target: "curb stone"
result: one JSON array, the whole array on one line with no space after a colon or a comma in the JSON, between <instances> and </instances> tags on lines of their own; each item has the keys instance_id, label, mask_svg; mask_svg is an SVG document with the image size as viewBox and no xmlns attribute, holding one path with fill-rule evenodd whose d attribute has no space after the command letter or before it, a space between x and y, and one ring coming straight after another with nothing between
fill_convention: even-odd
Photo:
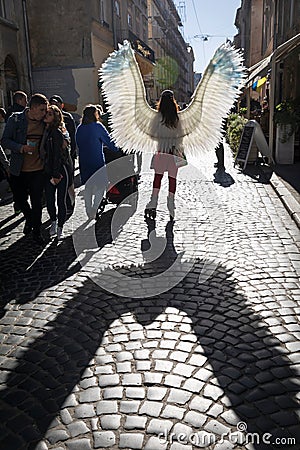
<instances>
[{"instance_id":1,"label":"curb stone","mask_svg":"<svg viewBox=\"0 0 300 450\"><path fill-rule=\"evenodd\" d=\"M291 217L295 222L300 230L300 195L291 187L287 188L280 177L273 173L271 178L270 183L285 207Z\"/></svg>"}]
</instances>

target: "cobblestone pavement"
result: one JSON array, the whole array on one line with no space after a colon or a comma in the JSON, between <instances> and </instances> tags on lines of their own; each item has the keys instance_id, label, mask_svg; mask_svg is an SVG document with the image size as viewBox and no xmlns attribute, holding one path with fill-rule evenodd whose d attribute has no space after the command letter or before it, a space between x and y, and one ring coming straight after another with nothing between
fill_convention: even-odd
<instances>
[{"instance_id":1,"label":"cobblestone pavement","mask_svg":"<svg viewBox=\"0 0 300 450\"><path fill-rule=\"evenodd\" d=\"M1 206L0 221L2 296L0 379L1 449L72 450L109 449L188 450L202 448L219 450L300 448L299 406L300 341L299 313L300 291L300 232L271 187L255 177L247 177L229 165L228 174L220 180L207 162L201 167L204 177L189 168L180 169L175 223L169 221L163 193L155 223L143 220L143 207L149 196L152 174L144 174L141 179L137 204L115 208L108 205L97 224L85 221L81 208L82 196L77 198L78 211L67 222L67 236L62 243L51 242L42 250L22 235L23 223L19 216L12 216L12 205ZM45 235L50 224L44 211Z\"/></svg>"}]
</instances>

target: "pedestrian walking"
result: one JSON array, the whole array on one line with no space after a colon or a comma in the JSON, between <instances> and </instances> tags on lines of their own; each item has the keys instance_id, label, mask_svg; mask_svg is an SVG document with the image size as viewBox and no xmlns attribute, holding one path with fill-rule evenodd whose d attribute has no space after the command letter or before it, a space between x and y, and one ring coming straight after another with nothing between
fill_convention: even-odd
<instances>
[{"instance_id":1,"label":"pedestrian walking","mask_svg":"<svg viewBox=\"0 0 300 450\"><path fill-rule=\"evenodd\" d=\"M108 179L105 167L105 160L103 150L103 145L107 146L110 150L115 151L119 150L115 145L106 129L100 120L99 108L95 105L90 104L84 107L82 121L78 127L76 133L76 140L79 151L79 164L81 181L85 185L85 205L88 217L91 219L96 219L97 210L108 184ZM86 183L100 168L104 168L101 172L101 176L97 178L97 182L93 183Z\"/></svg>"},{"instance_id":2,"label":"pedestrian walking","mask_svg":"<svg viewBox=\"0 0 300 450\"><path fill-rule=\"evenodd\" d=\"M9 178L9 162L5 153L1 145L0 146L0 182Z\"/></svg>"},{"instance_id":3,"label":"pedestrian walking","mask_svg":"<svg viewBox=\"0 0 300 450\"><path fill-rule=\"evenodd\" d=\"M70 154L72 159L73 165L74 168L75 166L75 160L77 159L76 144L75 134L76 132L76 127L74 119L71 113L68 112L63 109L65 105L61 96L57 95L52 95L49 100L49 103L57 106L61 111L63 116L63 120L66 128L69 134L70 140Z\"/></svg>"},{"instance_id":4,"label":"pedestrian walking","mask_svg":"<svg viewBox=\"0 0 300 450\"><path fill-rule=\"evenodd\" d=\"M222 126L222 137L219 143L215 149L215 154L217 158L217 162L214 165L214 167L216 167L218 172L224 172L225 170L225 163L224 158L225 160L224 148L223 141L226 134L226 122L224 122Z\"/></svg>"},{"instance_id":5,"label":"pedestrian walking","mask_svg":"<svg viewBox=\"0 0 300 450\"><path fill-rule=\"evenodd\" d=\"M0 141L1 141L3 134L6 122L5 118L6 116L6 112L4 108L0 108Z\"/></svg>"},{"instance_id":6,"label":"pedestrian walking","mask_svg":"<svg viewBox=\"0 0 300 450\"><path fill-rule=\"evenodd\" d=\"M40 156L40 144L44 131L45 125L43 121L47 110L48 100L44 95L37 93L32 96L29 103L29 107L22 112L13 113L8 119L1 142L4 148L11 150L10 167L10 181L15 201L17 202L25 218L24 234L27 235L32 232L32 236L35 242L40 245L44 243L41 233L42 199L45 178L43 162ZM28 202L29 195L31 206Z\"/></svg>"},{"instance_id":7,"label":"pedestrian walking","mask_svg":"<svg viewBox=\"0 0 300 450\"><path fill-rule=\"evenodd\" d=\"M46 174L45 189L47 210L51 220L50 233L50 237L56 236L59 241L63 239L63 227L66 219L67 209L67 198L69 185L72 183L72 175L73 171L72 162L69 152L69 137L63 119L62 111L56 105L49 105L44 120L46 127L43 138L43 147L41 151L43 155L44 165L44 169Z\"/></svg>"},{"instance_id":8,"label":"pedestrian walking","mask_svg":"<svg viewBox=\"0 0 300 450\"><path fill-rule=\"evenodd\" d=\"M2 138L6 124L6 118L11 114L8 114L4 108L0 108L0 143ZM13 206L15 214L20 214L21 212L20 207L16 201L14 197L13 199ZM14 97L15 98L17 102L20 98L20 100L23 105L25 103L24 98L26 98L26 104L27 102L27 98L26 94L24 92L25 97L21 94L19 98L17 93ZM17 103L15 103L15 109L16 111L20 111L25 110L23 106ZM11 153L9 149L4 149L4 151L6 155L8 160L10 159L10 155ZM10 185L10 179L11 178L7 177L7 180L9 184ZM12 190L10 186L9 185L9 189Z\"/></svg>"},{"instance_id":9,"label":"pedestrian walking","mask_svg":"<svg viewBox=\"0 0 300 450\"><path fill-rule=\"evenodd\" d=\"M76 126L75 121L71 113L64 110L65 105L63 100L60 95L54 95L49 98L49 103L58 106L62 113L65 126L69 134L70 142L70 154L72 161L73 172L72 177L72 182L68 188L67 205L67 210L71 213L73 212L75 201L75 191L74 180L75 164L77 157L77 148L75 135L76 131Z\"/></svg>"},{"instance_id":10,"label":"pedestrian walking","mask_svg":"<svg viewBox=\"0 0 300 450\"><path fill-rule=\"evenodd\" d=\"M176 190L176 181L179 163L181 165L186 165L186 159L183 158L183 152L180 156L175 146L172 146L168 152L161 152L159 148L158 152L152 158L151 166L155 171L151 198L145 209L145 217L147 217L155 219L159 193L164 172L168 172L168 179L169 191L167 199L167 205L171 219L173 219L175 215L175 203L174 198ZM173 131L174 136L182 131L179 126L178 128L179 120L178 114L179 108L174 96L173 90L166 90L162 92L157 108L157 109L161 116L160 120L163 126Z\"/></svg>"},{"instance_id":11,"label":"pedestrian walking","mask_svg":"<svg viewBox=\"0 0 300 450\"><path fill-rule=\"evenodd\" d=\"M13 93L13 104L7 108L5 120L7 121L10 116L15 112L20 112L24 111L25 107L27 106L28 98L26 93L22 91L19 90Z\"/></svg>"}]
</instances>

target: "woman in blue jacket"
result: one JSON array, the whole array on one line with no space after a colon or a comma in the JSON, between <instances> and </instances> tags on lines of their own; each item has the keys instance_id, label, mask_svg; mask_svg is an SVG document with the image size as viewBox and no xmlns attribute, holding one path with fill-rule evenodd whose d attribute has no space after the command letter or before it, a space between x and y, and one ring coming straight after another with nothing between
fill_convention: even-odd
<instances>
[{"instance_id":1,"label":"woman in blue jacket","mask_svg":"<svg viewBox=\"0 0 300 450\"><path fill-rule=\"evenodd\" d=\"M79 152L79 165L81 180L85 187L85 205L87 214L90 219L95 219L98 207L107 187L108 181L103 150L103 144L113 151L118 151L105 127L100 122L100 118L99 109L94 105L87 105L83 111L82 121L76 131L76 140ZM97 171L102 168L98 176Z\"/></svg>"}]
</instances>

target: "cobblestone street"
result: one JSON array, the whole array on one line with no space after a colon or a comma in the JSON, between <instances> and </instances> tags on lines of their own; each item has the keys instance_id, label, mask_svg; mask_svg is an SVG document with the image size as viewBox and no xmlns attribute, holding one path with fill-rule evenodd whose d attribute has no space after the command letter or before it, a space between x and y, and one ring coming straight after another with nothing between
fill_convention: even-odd
<instances>
[{"instance_id":1,"label":"cobblestone street","mask_svg":"<svg viewBox=\"0 0 300 450\"><path fill-rule=\"evenodd\" d=\"M236 449L300 449L299 405L300 343L299 315L300 311L300 232L271 186L260 178L247 176L235 169L227 155L227 175L219 180L212 162L201 164L201 172L190 165L179 170L175 222L170 221L166 206L166 179L163 185L156 221L144 221L143 210L151 192L152 172L142 172L137 200L119 207L108 205L98 222L86 222L81 193L79 188L75 212L66 225L66 237L62 243L50 242L43 250L22 234L24 223L20 216L12 215L12 204L0 207L1 274L2 278L0 377L1 450L75 450L108 449L187 450L202 448L219 450ZM45 237L50 224L44 209Z\"/></svg>"}]
</instances>

